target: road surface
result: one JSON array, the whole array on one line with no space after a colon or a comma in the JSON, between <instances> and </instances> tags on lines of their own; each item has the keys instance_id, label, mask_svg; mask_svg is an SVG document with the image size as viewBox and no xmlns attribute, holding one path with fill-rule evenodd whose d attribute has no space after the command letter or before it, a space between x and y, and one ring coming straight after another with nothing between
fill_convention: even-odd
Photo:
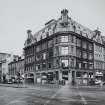
<instances>
[{"instance_id":1,"label":"road surface","mask_svg":"<svg viewBox=\"0 0 105 105\"><path fill-rule=\"evenodd\" d=\"M18 88L6 87L0 86L0 105L105 105L105 89L98 87L100 88L88 88L84 87L80 88L76 87L74 88L69 85L67 85L60 88L34 88L36 89L28 88Z\"/></svg>"}]
</instances>

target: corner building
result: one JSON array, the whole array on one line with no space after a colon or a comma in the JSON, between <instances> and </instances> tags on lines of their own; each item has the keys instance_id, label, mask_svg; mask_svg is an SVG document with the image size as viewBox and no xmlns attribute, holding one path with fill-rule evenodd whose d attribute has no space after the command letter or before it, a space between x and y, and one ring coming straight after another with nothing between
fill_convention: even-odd
<instances>
[{"instance_id":1,"label":"corner building","mask_svg":"<svg viewBox=\"0 0 105 105\"><path fill-rule=\"evenodd\" d=\"M60 80L64 79L67 83L71 83L73 80L78 84L88 84L88 81L92 78L94 78L95 71L94 66L94 61L95 63L94 56L94 46L95 40L92 39L95 38L97 36L96 31L93 31L83 26L75 21L70 17L68 15L68 11L69 10L65 9L61 11L61 17L57 20L55 20L53 19L46 23L44 28L39 31L33 35L32 36L31 30L27 30L28 37L27 38L24 45L25 65L25 75L26 81L30 81L36 83L40 83L53 82L57 83Z\"/></svg>"}]
</instances>

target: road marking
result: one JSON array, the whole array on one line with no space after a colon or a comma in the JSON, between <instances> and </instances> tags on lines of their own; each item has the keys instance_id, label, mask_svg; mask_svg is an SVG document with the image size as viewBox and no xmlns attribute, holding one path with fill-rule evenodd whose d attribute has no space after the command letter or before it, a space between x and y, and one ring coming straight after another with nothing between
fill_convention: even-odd
<instances>
[{"instance_id":1,"label":"road marking","mask_svg":"<svg viewBox=\"0 0 105 105\"><path fill-rule=\"evenodd\" d=\"M81 100L83 101L84 105L87 105L87 102L83 96L81 96Z\"/></svg>"},{"instance_id":2,"label":"road marking","mask_svg":"<svg viewBox=\"0 0 105 105\"><path fill-rule=\"evenodd\" d=\"M50 97L50 99L54 99L57 95L58 91ZM50 104L50 100L47 100L44 105L48 104L49 102Z\"/></svg>"},{"instance_id":3,"label":"road marking","mask_svg":"<svg viewBox=\"0 0 105 105\"><path fill-rule=\"evenodd\" d=\"M83 96L81 92L80 91L79 94L84 105L87 105L87 101L86 100ZM78 90L79 91L79 88L77 88ZM77 85L77 87L78 87L78 86Z\"/></svg>"},{"instance_id":4,"label":"road marking","mask_svg":"<svg viewBox=\"0 0 105 105\"><path fill-rule=\"evenodd\" d=\"M26 101L21 101L24 99L30 96L23 96L25 97L14 99L16 100L11 101L7 104L5 105L9 105L20 102L24 102Z\"/></svg>"}]
</instances>

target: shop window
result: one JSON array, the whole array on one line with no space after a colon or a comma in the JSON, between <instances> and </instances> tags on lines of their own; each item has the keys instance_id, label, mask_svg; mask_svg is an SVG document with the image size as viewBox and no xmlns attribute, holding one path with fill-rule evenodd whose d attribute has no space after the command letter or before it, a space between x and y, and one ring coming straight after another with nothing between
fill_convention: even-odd
<instances>
[{"instance_id":1,"label":"shop window","mask_svg":"<svg viewBox=\"0 0 105 105\"><path fill-rule=\"evenodd\" d=\"M61 36L61 42L68 42L68 36Z\"/></svg>"}]
</instances>

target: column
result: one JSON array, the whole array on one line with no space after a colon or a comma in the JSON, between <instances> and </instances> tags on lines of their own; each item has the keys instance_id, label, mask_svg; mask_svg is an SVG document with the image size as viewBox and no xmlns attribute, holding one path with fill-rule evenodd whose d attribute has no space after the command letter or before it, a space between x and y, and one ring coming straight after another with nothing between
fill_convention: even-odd
<instances>
[{"instance_id":1,"label":"column","mask_svg":"<svg viewBox=\"0 0 105 105\"><path fill-rule=\"evenodd\" d=\"M62 71L58 71L59 76L59 80L62 80Z\"/></svg>"},{"instance_id":2,"label":"column","mask_svg":"<svg viewBox=\"0 0 105 105\"><path fill-rule=\"evenodd\" d=\"M71 85L72 79L72 71L69 70L68 73L68 81Z\"/></svg>"}]
</instances>

